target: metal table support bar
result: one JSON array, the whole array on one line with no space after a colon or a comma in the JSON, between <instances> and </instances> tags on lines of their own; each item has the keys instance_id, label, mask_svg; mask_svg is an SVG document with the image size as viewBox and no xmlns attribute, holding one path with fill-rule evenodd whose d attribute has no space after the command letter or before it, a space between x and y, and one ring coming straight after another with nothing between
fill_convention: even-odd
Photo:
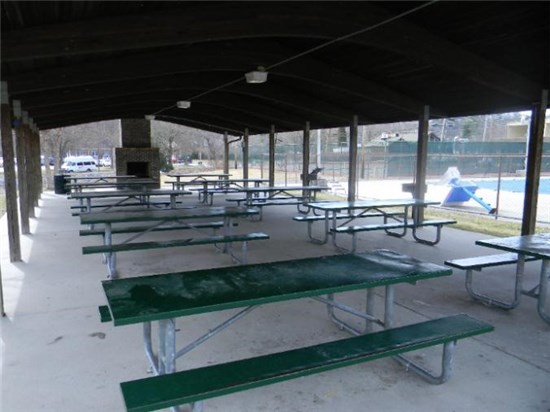
<instances>
[{"instance_id":1,"label":"metal table support bar","mask_svg":"<svg viewBox=\"0 0 550 412\"><path fill-rule=\"evenodd\" d=\"M184 355L194 349L207 340L225 329L243 317L254 309L259 306L249 306L228 319L214 328L210 330L210 331L194 341L178 351L175 356L176 359Z\"/></svg>"},{"instance_id":2,"label":"metal table support bar","mask_svg":"<svg viewBox=\"0 0 550 412\"><path fill-rule=\"evenodd\" d=\"M550 260L546 259L542 262L540 277L540 285L538 300L537 309L540 316L544 321L550 324L550 314L545 312L545 307L548 290L548 283L550 280Z\"/></svg>"},{"instance_id":3,"label":"metal table support bar","mask_svg":"<svg viewBox=\"0 0 550 412\"><path fill-rule=\"evenodd\" d=\"M437 376L421 366L409 360L402 355L398 355L394 357L397 362L405 366L406 370L414 372L432 384L441 384L446 382L451 377L453 369L453 356L456 345L456 341L452 341L450 342L444 343L443 347L442 362L441 374Z\"/></svg>"},{"instance_id":4,"label":"metal table support bar","mask_svg":"<svg viewBox=\"0 0 550 412\"><path fill-rule=\"evenodd\" d=\"M343 304L338 303L334 301L334 294L327 295L327 298L316 297L312 298L321 302L327 304L327 311L332 321L336 323L341 329L345 329L352 334L357 335L372 332L374 323L387 329L393 326L394 302L394 285L387 285L385 288L385 296L384 319L383 321L373 315L375 293L373 288L367 290L366 303L366 313L360 312L355 309ZM366 323L363 333L355 327L337 317L334 312L334 308L338 309L356 316L365 319Z\"/></svg>"},{"instance_id":5,"label":"metal table support bar","mask_svg":"<svg viewBox=\"0 0 550 412\"><path fill-rule=\"evenodd\" d=\"M516 268L515 284L513 298L510 302L506 302L475 291L472 284L473 282L473 269L466 269L465 286L467 291L472 298L489 306L494 306L502 309L509 310L513 309L519 305L522 292L522 286L524 274L525 256L520 254L518 256L518 260Z\"/></svg>"}]
</instances>

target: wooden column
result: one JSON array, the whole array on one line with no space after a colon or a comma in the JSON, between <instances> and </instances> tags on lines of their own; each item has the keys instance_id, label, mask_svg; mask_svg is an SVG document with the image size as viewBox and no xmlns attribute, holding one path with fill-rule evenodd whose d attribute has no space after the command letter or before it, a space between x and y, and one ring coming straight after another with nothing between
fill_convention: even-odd
<instances>
[{"instance_id":1,"label":"wooden column","mask_svg":"<svg viewBox=\"0 0 550 412\"><path fill-rule=\"evenodd\" d=\"M228 133L224 131L224 148L223 169L223 173L229 174L229 146Z\"/></svg>"},{"instance_id":2,"label":"wooden column","mask_svg":"<svg viewBox=\"0 0 550 412\"><path fill-rule=\"evenodd\" d=\"M34 197L35 178L33 173L34 167L34 158L32 148L32 133L30 126L28 112L24 111L22 113L22 126L24 130L24 150L25 162L24 177L26 184L27 198L26 196L28 214L29 218L35 218Z\"/></svg>"},{"instance_id":3,"label":"wooden column","mask_svg":"<svg viewBox=\"0 0 550 412\"><path fill-rule=\"evenodd\" d=\"M6 210L10 262L21 261L21 250L19 230L19 221L17 199L17 179L15 167L15 151L13 139L11 109L9 103L7 86L7 82L1 82L1 119L1 138L3 158L5 195L6 197Z\"/></svg>"},{"instance_id":4,"label":"wooden column","mask_svg":"<svg viewBox=\"0 0 550 412\"><path fill-rule=\"evenodd\" d=\"M274 186L275 182L275 148L276 144L275 133L275 126L271 125L269 136L269 186Z\"/></svg>"},{"instance_id":5,"label":"wooden column","mask_svg":"<svg viewBox=\"0 0 550 412\"><path fill-rule=\"evenodd\" d=\"M302 182L303 186L309 185L308 177L309 171L310 147L310 122L306 122L304 127L303 136L303 146L302 151L303 155L302 164Z\"/></svg>"},{"instance_id":6,"label":"wooden column","mask_svg":"<svg viewBox=\"0 0 550 412\"><path fill-rule=\"evenodd\" d=\"M21 234L30 234L28 199L29 197L28 188L28 183L26 179L27 174L26 171L26 152L25 154L26 146L25 142L26 140L26 126L21 123L16 129L16 143L15 141L17 164L17 179L19 191L19 206L21 229Z\"/></svg>"},{"instance_id":7,"label":"wooden column","mask_svg":"<svg viewBox=\"0 0 550 412\"><path fill-rule=\"evenodd\" d=\"M41 162L41 144L39 131L37 127L34 122L32 122L33 140L35 151L34 157L36 164L36 176L35 206L39 206L39 200L41 196L43 189L43 180ZM49 157L45 156L44 163L45 165L48 164L48 158Z\"/></svg>"},{"instance_id":8,"label":"wooden column","mask_svg":"<svg viewBox=\"0 0 550 412\"><path fill-rule=\"evenodd\" d=\"M540 179L545 119L545 114L548 103L548 90L543 90L541 96L541 101L533 105L530 128L527 157L525 190L522 222L521 235L535 234L537 212L538 190Z\"/></svg>"},{"instance_id":9,"label":"wooden column","mask_svg":"<svg viewBox=\"0 0 550 412\"><path fill-rule=\"evenodd\" d=\"M413 194L415 199L419 199L423 200L425 198L426 186L427 151L428 145L429 113L429 106L424 106L423 112L419 120L418 131L417 157L416 162L416 170L414 180L414 190ZM424 208L416 208L414 212L413 218L419 222L424 220Z\"/></svg>"},{"instance_id":10,"label":"wooden column","mask_svg":"<svg viewBox=\"0 0 550 412\"><path fill-rule=\"evenodd\" d=\"M248 179L249 177L249 164L248 166L249 158L249 133L248 128L245 128L245 129L242 142L243 160L243 179Z\"/></svg>"},{"instance_id":11,"label":"wooden column","mask_svg":"<svg viewBox=\"0 0 550 412\"><path fill-rule=\"evenodd\" d=\"M29 119L28 131L29 133L29 158L27 159L29 163L28 171L29 175L30 195L29 204L31 216L35 218L34 207L38 206L41 192L42 178L40 152L40 141L33 120Z\"/></svg>"},{"instance_id":12,"label":"wooden column","mask_svg":"<svg viewBox=\"0 0 550 412\"><path fill-rule=\"evenodd\" d=\"M358 142L358 116L354 115L350 127L349 155L349 159L348 186L348 196L347 200L351 202L356 200L357 196L356 190L357 186L357 164Z\"/></svg>"}]
</instances>

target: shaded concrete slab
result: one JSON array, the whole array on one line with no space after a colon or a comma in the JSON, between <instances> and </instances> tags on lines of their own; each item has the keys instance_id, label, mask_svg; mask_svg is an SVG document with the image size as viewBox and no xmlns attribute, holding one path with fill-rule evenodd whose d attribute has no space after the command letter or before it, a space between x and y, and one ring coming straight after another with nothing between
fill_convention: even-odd
<instances>
[{"instance_id":1,"label":"shaded concrete slab","mask_svg":"<svg viewBox=\"0 0 550 412\"><path fill-rule=\"evenodd\" d=\"M100 240L78 237L79 219L70 216L69 201L62 196L48 192L43 195L37 218L32 221L32 235L23 237L23 262L11 264L8 260L5 219L1 227L1 261L8 317L2 320L2 410L71 411L77 409L91 411L123 411L124 407L118 384L123 381L149 376L142 348L141 329L138 325L119 327L100 323L96 307L106 302L100 285L107 272L98 255L82 256L81 247ZM445 385L434 386L409 373L391 359L385 359L206 401L204 411L328 411L341 410L402 411L550 411L550 327L537 316L533 299L524 298L518 309L507 312L489 308L471 301L464 290L464 274L456 270L454 276L396 287L396 324L405 324L455 313L466 313L493 324L495 332L459 342L457 349L454 375ZM230 328L178 361L178 370L284 350L348 336L328 320L324 306L310 299L261 306ZM333 254L337 253L331 245L319 246L307 241L305 224L292 221L296 207L266 207L263 222L241 221L239 231L263 231L270 234L271 240L250 243L249 262L254 263ZM207 246L119 254L118 265L123 276L130 276L233 265L229 258ZM474 245L475 240L486 236L446 227L441 244L433 247L418 244L408 237L397 239L378 233L360 234L360 250L388 248L436 263L452 258L495 253ZM177 320L178 346L183 346L236 311L224 311ZM495 290L510 290L514 267L509 266L482 271L479 287ZM409 354L415 359L437 370L439 360L437 348ZM340 295L343 302L361 307L364 303L364 291ZM540 264L532 262L527 265L526 282L535 282ZM383 304L383 290L378 292L378 308Z\"/></svg>"}]
</instances>

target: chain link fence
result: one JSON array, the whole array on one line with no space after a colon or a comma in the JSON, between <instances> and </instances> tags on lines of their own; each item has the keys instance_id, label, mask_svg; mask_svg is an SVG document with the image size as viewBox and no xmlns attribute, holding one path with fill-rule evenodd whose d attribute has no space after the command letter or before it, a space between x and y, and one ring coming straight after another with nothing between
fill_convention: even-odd
<instances>
[{"instance_id":1,"label":"chain link fence","mask_svg":"<svg viewBox=\"0 0 550 412\"><path fill-rule=\"evenodd\" d=\"M427 174L428 191L425 197L442 202L442 207L481 214L496 210L492 215L497 218L521 219L524 204L526 149L525 143L517 142L429 142L428 147ZM406 142L396 142L390 144L372 143L358 149L357 175L359 180L357 190L359 197L402 197L408 195L403 189L403 184L412 182L416 165L416 143ZM320 152L313 143L310 148L310 172L316 167L324 168L318 177L327 181L328 185L335 188L334 193L345 196L349 171L348 167L349 157L348 147L335 144L324 146ZM277 144L275 159L276 184L301 184L302 164L302 146L298 144ZM537 221L550 225L550 143L545 143L542 157ZM268 139L257 139L249 148L250 167L259 169L261 177L267 178L269 173ZM459 181L469 188L473 196L462 202L447 201L453 187L445 177L450 168L455 168L461 177Z\"/></svg>"}]
</instances>

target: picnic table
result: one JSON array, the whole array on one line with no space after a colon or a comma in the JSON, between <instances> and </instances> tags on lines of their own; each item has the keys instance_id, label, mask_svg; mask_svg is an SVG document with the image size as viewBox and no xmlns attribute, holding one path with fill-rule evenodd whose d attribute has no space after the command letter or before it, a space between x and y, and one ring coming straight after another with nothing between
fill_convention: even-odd
<instances>
[{"instance_id":1,"label":"picnic table","mask_svg":"<svg viewBox=\"0 0 550 412\"><path fill-rule=\"evenodd\" d=\"M133 179L137 177L134 175L70 175L66 177L71 183L75 183L79 181L98 182L108 182L114 180L129 179Z\"/></svg>"},{"instance_id":2,"label":"picnic table","mask_svg":"<svg viewBox=\"0 0 550 412\"><path fill-rule=\"evenodd\" d=\"M313 211L313 215L295 218L295 220L308 222L308 236L314 243L323 244L328 242L329 237L332 237L332 242L336 247L341 248L336 241L337 234L352 234L352 252L356 251L356 234L363 231L384 230L388 235L402 237L407 233L407 229L412 229L413 237L417 242L433 245L439 242L441 229L443 225L455 223L455 220L426 220L421 222L413 220L409 215L416 216L415 209L440 203L436 201L413 199L372 199L374 200L346 201L311 202L305 204ZM437 230L435 240L428 240L420 237L417 232L418 227L435 226ZM384 221L382 224L350 225L353 221L373 217L382 217ZM322 221L324 225L324 234L322 238L313 237L311 225L316 221ZM316 212L322 212L321 216L316 216Z\"/></svg>"},{"instance_id":3,"label":"picnic table","mask_svg":"<svg viewBox=\"0 0 550 412\"><path fill-rule=\"evenodd\" d=\"M219 193L227 194L228 193L235 193L242 192L244 188L248 187L248 183L253 184L253 187L260 187L262 183L268 182L268 179L256 178L250 178L246 179L230 179L204 180L184 183L184 182L179 183L179 188L185 188L186 185L200 186L196 190L199 196L199 202L212 205L214 194ZM173 188L178 184L173 181Z\"/></svg>"},{"instance_id":4,"label":"picnic table","mask_svg":"<svg viewBox=\"0 0 550 412\"><path fill-rule=\"evenodd\" d=\"M491 326L463 315L455 316L394 328L394 286L403 282L410 283L452 274L450 269L387 250L380 250L356 255L327 256L242 266L172 273L102 282L108 305L100 308L103 322L113 322L114 326L142 324L146 355L155 376L121 384L128 411L149 411L193 402L194 410L201 410L199 401L209 398L387 356L395 356L411 370L433 383L442 383L450 377L453 347L458 339L491 331ZM238 361L176 372L176 360L239 320L259 305L304 298L311 298L328 307L330 316L339 326L343 324L333 313L338 310L355 316L365 322L365 330L354 333L355 337ZM176 333L176 318L238 308L242 309L181 349L177 350L175 337L186 333ZM405 352L437 344L444 344L442 375L436 376L400 355ZM367 289L367 311L345 306L334 299L334 293ZM374 290L378 287L385 287L383 317L375 315ZM159 346L155 354L152 339L152 322L158 322ZM372 325L381 326L386 330L372 333Z\"/></svg>"},{"instance_id":5,"label":"picnic table","mask_svg":"<svg viewBox=\"0 0 550 412\"><path fill-rule=\"evenodd\" d=\"M503 251L517 253L516 275L514 296L514 301L511 305L512 308L518 305L522 294L537 299L537 310L539 315L545 322L550 323L550 315L545 309L548 290L548 283L550 279L550 233L518 236L480 240L475 241L475 244ZM539 282L531 290L523 290L524 266L525 261L530 258L542 259Z\"/></svg>"},{"instance_id":6,"label":"picnic table","mask_svg":"<svg viewBox=\"0 0 550 412\"><path fill-rule=\"evenodd\" d=\"M191 173L169 172L167 176L176 178L176 182L171 183L175 189L185 188L184 185L195 184L209 180L226 180L232 175L228 173L219 173L203 172ZM180 179L185 178L191 179L184 182Z\"/></svg>"},{"instance_id":7,"label":"picnic table","mask_svg":"<svg viewBox=\"0 0 550 412\"><path fill-rule=\"evenodd\" d=\"M126 212L101 212L84 214L80 216L81 224L88 225L95 230L94 234L100 234L103 239L103 245L83 247L83 254L103 253L108 271L108 276L113 278L117 275L116 262L116 253L119 252L171 247L181 247L208 244L224 244L223 252L231 254L237 261L246 262L246 242L250 241L268 239L267 235L263 233L256 233L237 235L233 235L234 220L239 217L248 216L259 213L255 210L239 207L202 207L204 208L149 210ZM205 219L211 221L216 218L224 220L221 226L222 236L205 236L201 237L141 242L134 242L140 237L152 231L165 230L201 229L220 226L216 221L211 225L199 225L194 221L201 221ZM232 254L231 242L243 242L243 254L241 260ZM113 240L113 234L135 233L133 235L114 245ZM128 224L140 223L140 225L128 227ZM95 225L100 225L96 230ZM185 224L181 222L190 222Z\"/></svg>"},{"instance_id":8,"label":"picnic table","mask_svg":"<svg viewBox=\"0 0 550 412\"><path fill-rule=\"evenodd\" d=\"M244 187L238 191L245 194L245 198L225 199L231 201L235 201L239 204L243 202L246 206L258 208L260 212L259 217L261 221L262 218L262 210L265 206L288 205L296 205L299 213L307 213L309 209L306 204L309 202L315 202L317 193L330 189L325 186L260 186L256 187Z\"/></svg>"},{"instance_id":9,"label":"picnic table","mask_svg":"<svg viewBox=\"0 0 550 412\"><path fill-rule=\"evenodd\" d=\"M177 208L177 197L192 194L188 191L158 189L151 189L147 190L122 190L100 191L79 192L71 194L71 198L79 201L79 205L76 209L80 209L80 213L91 213L93 208L101 208L101 212L127 205L136 206L136 205L149 207L154 206L164 206L164 203L155 203L154 199L161 197L169 197L169 203L166 205L173 209ZM121 198L114 203L104 204L92 204L99 200L114 199ZM137 203L127 203L133 200L137 201Z\"/></svg>"},{"instance_id":10,"label":"picnic table","mask_svg":"<svg viewBox=\"0 0 550 412\"><path fill-rule=\"evenodd\" d=\"M115 189L123 189L132 188L136 190L145 190L152 187L158 187L159 183L157 180L148 178L127 178L123 179L118 179L115 181L96 181L92 182L88 181L81 182L77 181L66 185L70 190L72 192L78 193L82 192L86 189L92 190L101 189L106 189L110 188Z\"/></svg>"}]
</instances>

